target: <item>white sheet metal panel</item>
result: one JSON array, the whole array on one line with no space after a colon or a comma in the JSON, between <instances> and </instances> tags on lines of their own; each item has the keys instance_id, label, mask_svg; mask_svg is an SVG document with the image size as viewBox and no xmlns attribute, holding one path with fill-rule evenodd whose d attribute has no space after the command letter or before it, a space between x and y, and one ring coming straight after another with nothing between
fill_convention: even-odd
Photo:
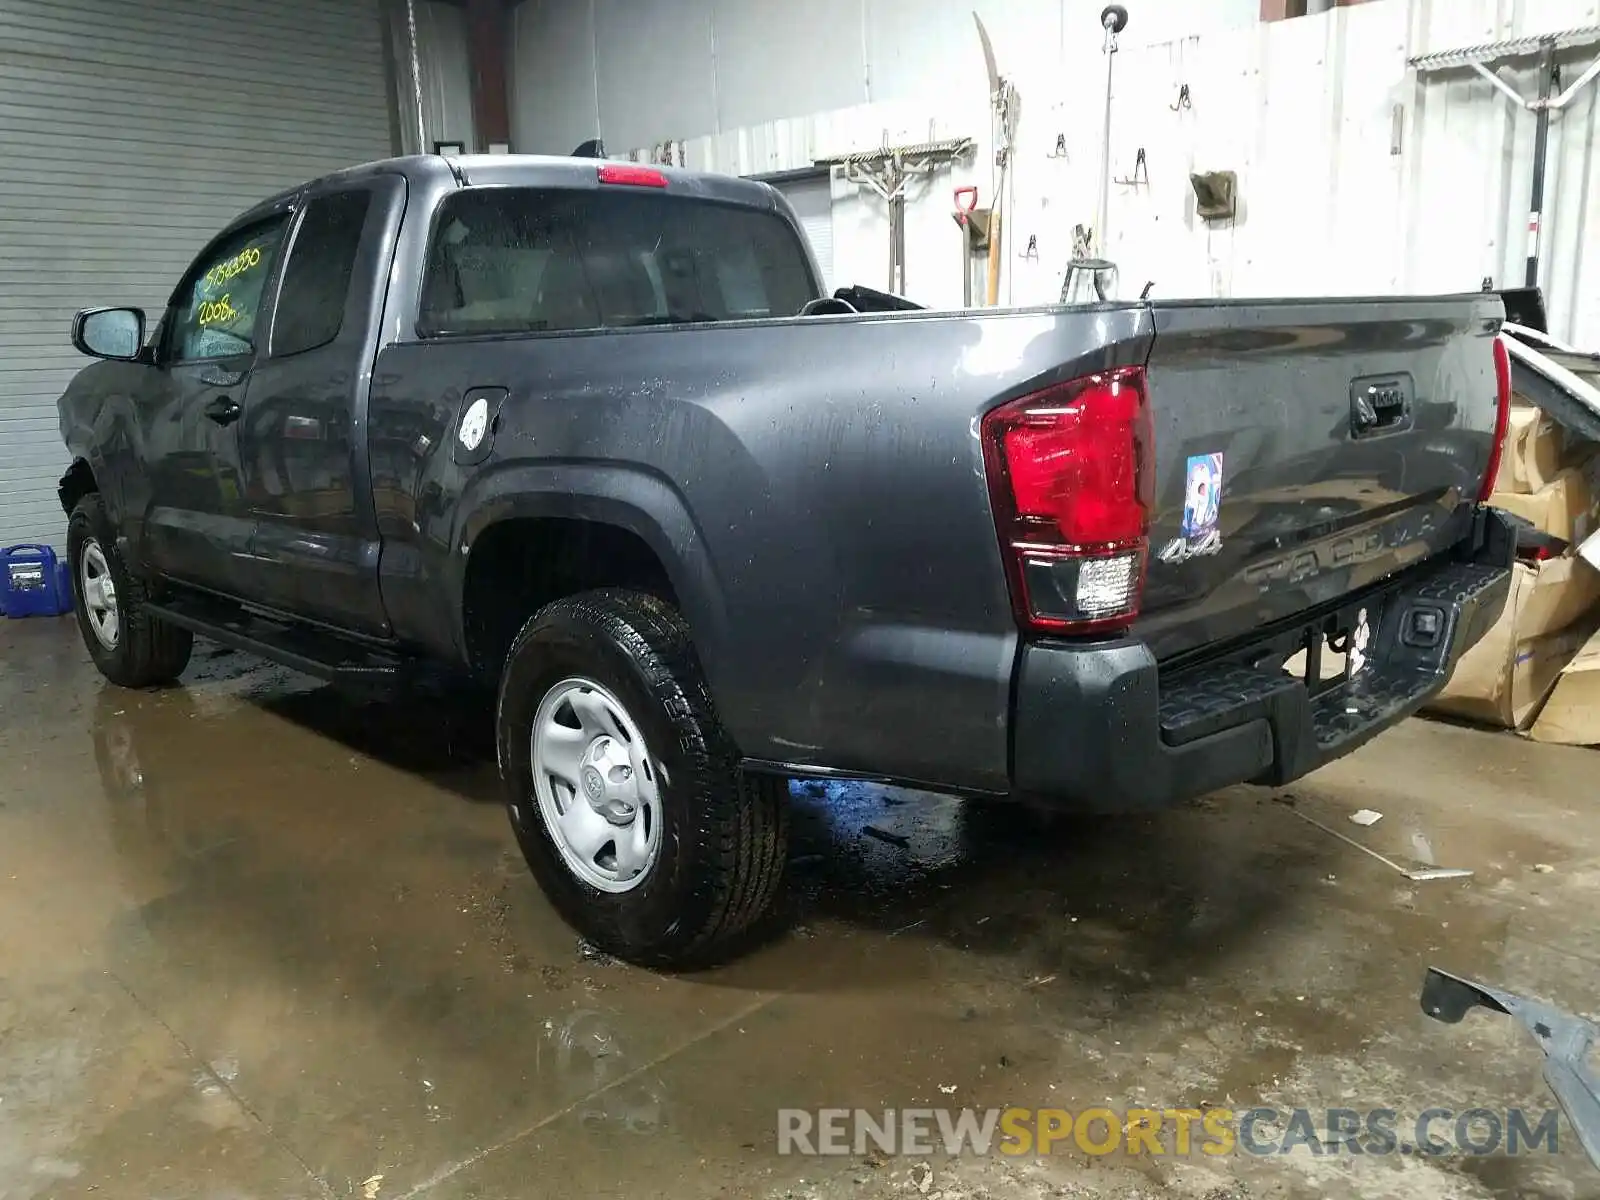
<instances>
[{"instance_id":1,"label":"white sheet metal panel","mask_svg":"<svg viewBox=\"0 0 1600 1200\"><path fill-rule=\"evenodd\" d=\"M809 5L788 0L523 0L516 9L515 120L518 150L560 153L595 135L619 151L863 105L912 98L936 110L958 101L978 104L980 124L989 89L971 12L979 10L994 41L1002 70L1028 93L1061 73L1063 59L1084 46L1099 54L1101 0L817 0ZM1258 0L1139 0L1122 43L1126 47L1256 24Z\"/></svg>"},{"instance_id":2,"label":"white sheet metal panel","mask_svg":"<svg viewBox=\"0 0 1600 1200\"><path fill-rule=\"evenodd\" d=\"M1536 115L1520 110L1480 75L1466 68L1415 76L1407 89L1414 111L1406 222L1410 233L1404 284L1410 289L1435 289L1449 280L1458 285L1489 276L1499 285L1521 286L1531 241L1528 226L1534 155ZM1593 151L1600 118L1600 92L1592 85L1552 118L1539 249L1541 283L1554 336L1584 347L1600 347L1600 216L1593 199L1600 194L1600 165ZM1481 0L1412 0L1410 54L1438 53L1469 45L1559 32L1600 23L1597 0L1528 0L1516 6ZM1536 97L1540 88L1535 60L1524 58L1498 67L1499 77L1526 98ZM1564 84L1571 84L1595 59L1598 47L1563 52L1559 57Z\"/></svg>"},{"instance_id":3,"label":"white sheet metal panel","mask_svg":"<svg viewBox=\"0 0 1600 1200\"><path fill-rule=\"evenodd\" d=\"M862 0L812 0L808 3L756 3L751 0L713 0L716 78L717 129L730 129L861 103L868 100ZM707 134L712 128L687 130L674 136ZM825 49L800 49L815 46L825 40Z\"/></svg>"},{"instance_id":4,"label":"white sheet metal panel","mask_svg":"<svg viewBox=\"0 0 1600 1200\"><path fill-rule=\"evenodd\" d=\"M1131 49L1180 39L1214 35L1228 30L1253 28L1259 24L1261 0L1140 0L1137 4L1125 4L1130 13L1129 23L1120 40L1121 45ZM1100 17L1106 0L1063 0L1063 37L1069 42L1087 43L1098 49L1102 39ZM1330 0L1322 0L1330 8Z\"/></svg>"},{"instance_id":5,"label":"white sheet metal panel","mask_svg":"<svg viewBox=\"0 0 1600 1200\"><path fill-rule=\"evenodd\" d=\"M512 134L516 152L565 155L588 140L601 136L598 106L594 9L592 0L522 0L514 12Z\"/></svg>"},{"instance_id":6,"label":"white sheet metal panel","mask_svg":"<svg viewBox=\"0 0 1600 1200\"><path fill-rule=\"evenodd\" d=\"M1440 53L1468 46L1558 32L1600 23L1600 4L1595 0L1410 0L1410 56Z\"/></svg>"},{"instance_id":7,"label":"white sheet metal panel","mask_svg":"<svg viewBox=\"0 0 1600 1200\"><path fill-rule=\"evenodd\" d=\"M593 0L600 124L608 147L632 147L703 134L716 128L717 118L710 0Z\"/></svg>"},{"instance_id":8,"label":"white sheet metal panel","mask_svg":"<svg viewBox=\"0 0 1600 1200\"><path fill-rule=\"evenodd\" d=\"M822 271L826 288L830 291L835 287L832 183L827 175L788 181L776 185L793 206Z\"/></svg>"},{"instance_id":9,"label":"white sheet metal panel","mask_svg":"<svg viewBox=\"0 0 1600 1200\"><path fill-rule=\"evenodd\" d=\"M65 524L54 491L67 459L59 438L55 400L84 360L66 344L73 311L96 304L135 304L158 314L178 276L211 234L252 202L305 178L389 154L390 136L379 9L374 0L302 0L279 6L240 0L164 0L160 5L122 0L0 0L0 235L0 546L26 540L63 545Z\"/></svg>"},{"instance_id":10,"label":"white sheet metal panel","mask_svg":"<svg viewBox=\"0 0 1600 1200\"><path fill-rule=\"evenodd\" d=\"M1407 286L1435 289L1449 279L1461 284L1486 275L1503 285L1521 286L1530 244L1528 221L1534 152L1535 115L1519 111L1485 80L1467 71L1427 77L1417 83L1417 144L1410 224L1414 240L1408 255ZM1600 168L1593 151L1600 115L1600 93L1590 89L1552 119L1540 241L1540 274L1553 335L1585 347L1600 346L1600 227L1593 198L1600 194ZM1501 77L1527 96L1537 95L1536 70L1501 70ZM1579 57L1564 74L1569 80L1590 60Z\"/></svg>"}]
</instances>

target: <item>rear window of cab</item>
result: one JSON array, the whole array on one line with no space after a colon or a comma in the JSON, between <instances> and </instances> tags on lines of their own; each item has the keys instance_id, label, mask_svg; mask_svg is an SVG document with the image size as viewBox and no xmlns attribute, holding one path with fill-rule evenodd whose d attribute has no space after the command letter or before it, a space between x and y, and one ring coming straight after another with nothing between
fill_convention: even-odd
<instances>
[{"instance_id":1,"label":"rear window of cab","mask_svg":"<svg viewBox=\"0 0 1600 1200\"><path fill-rule=\"evenodd\" d=\"M464 334L571 331L795 316L818 293L805 246L795 229L777 213L653 191L483 188L454 192L441 203L428 251L418 327L424 337Z\"/></svg>"}]
</instances>

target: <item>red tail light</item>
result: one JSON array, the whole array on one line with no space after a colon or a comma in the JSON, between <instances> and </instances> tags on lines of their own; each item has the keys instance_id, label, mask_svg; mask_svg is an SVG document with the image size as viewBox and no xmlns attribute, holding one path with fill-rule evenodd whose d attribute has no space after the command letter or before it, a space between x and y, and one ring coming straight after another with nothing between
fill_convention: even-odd
<instances>
[{"instance_id":1,"label":"red tail light","mask_svg":"<svg viewBox=\"0 0 1600 1200\"><path fill-rule=\"evenodd\" d=\"M1024 630L1093 633L1126 628L1137 615L1143 586L1149 515L1153 493L1152 435L1144 370L1135 366L1061 384L997 408L982 418L982 437L988 483L1016 616Z\"/></svg>"},{"instance_id":2,"label":"red tail light","mask_svg":"<svg viewBox=\"0 0 1600 1200\"><path fill-rule=\"evenodd\" d=\"M647 167L623 164L607 164L597 168L598 182L602 184L658 188L666 188L669 180L661 171Z\"/></svg>"},{"instance_id":3,"label":"red tail light","mask_svg":"<svg viewBox=\"0 0 1600 1200\"><path fill-rule=\"evenodd\" d=\"M1494 490L1509 428L1512 392L1510 359L1504 335L1497 335L1493 344L1493 355L1497 389L1497 414L1495 432L1486 474L1478 499L1479 503L1486 503Z\"/></svg>"}]
</instances>

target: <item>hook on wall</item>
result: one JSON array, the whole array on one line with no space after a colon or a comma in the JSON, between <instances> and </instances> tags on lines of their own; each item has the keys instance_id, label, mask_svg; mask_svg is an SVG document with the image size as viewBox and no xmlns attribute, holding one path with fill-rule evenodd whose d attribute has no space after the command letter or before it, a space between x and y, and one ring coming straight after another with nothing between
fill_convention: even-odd
<instances>
[{"instance_id":1,"label":"hook on wall","mask_svg":"<svg viewBox=\"0 0 1600 1200\"><path fill-rule=\"evenodd\" d=\"M1049 153L1047 157L1053 159L1067 159L1069 156L1064 133L1058 133L1054 150Z\"/></svg>"},{"instance_id":2,"label":"hook on wall","mask_svg":"<svg viewBox=\"0 0 1600 1200\"><path fill-rule=\"evenodd\" d=\"M1038 243L1036 234L1031 234L1028 239L1026 248L1017 256L1022 259L1038 260L1039 256Z\"/></svg>"},{"instance_id":3,"label":"hook on wall","mask_svg":"<svg viewBox=\"0 0 1600 1200\"><path fill-rule=\"evenodd\" d=\"M1114 182L1124 186L1130 186L1149 185L1149 179L1145 147L1139 147L1137 151L1134 169L1132 175L1126 178L1116 178Z\"/></svg>"},{"instance_id":4,"label":"hook on wall","mask_svg":"<svg viewBox=\"0 0 1600 1200\"><path fill-rule=\"evenodd\" d=\"M1192 105L1189 85L1185 83L1180 86L1177 101L1169 107L1171 111L1177 112L1181 110L1192 109Z\"/></svg>"}]
</instances>

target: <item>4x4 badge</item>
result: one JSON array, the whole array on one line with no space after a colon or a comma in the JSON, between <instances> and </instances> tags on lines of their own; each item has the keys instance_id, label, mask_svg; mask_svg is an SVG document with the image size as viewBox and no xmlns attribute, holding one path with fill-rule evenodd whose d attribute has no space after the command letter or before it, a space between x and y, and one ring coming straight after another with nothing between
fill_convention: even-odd
<instances>
[{"instance_id":1,"label":"4x4 badge","mask_svg":"<svg viewBox=\"0 0 1600 1200\"><path fill-rule=\"evenodd\" d=\"M1223 543L1220 531L1214 529L1191 541L1180 537L1172 540L1161 549L1157 556L1159 561L1171 565L1179 564L1194 558L1214 556L1220 553Z\"/></svg>"}]
</instances>

